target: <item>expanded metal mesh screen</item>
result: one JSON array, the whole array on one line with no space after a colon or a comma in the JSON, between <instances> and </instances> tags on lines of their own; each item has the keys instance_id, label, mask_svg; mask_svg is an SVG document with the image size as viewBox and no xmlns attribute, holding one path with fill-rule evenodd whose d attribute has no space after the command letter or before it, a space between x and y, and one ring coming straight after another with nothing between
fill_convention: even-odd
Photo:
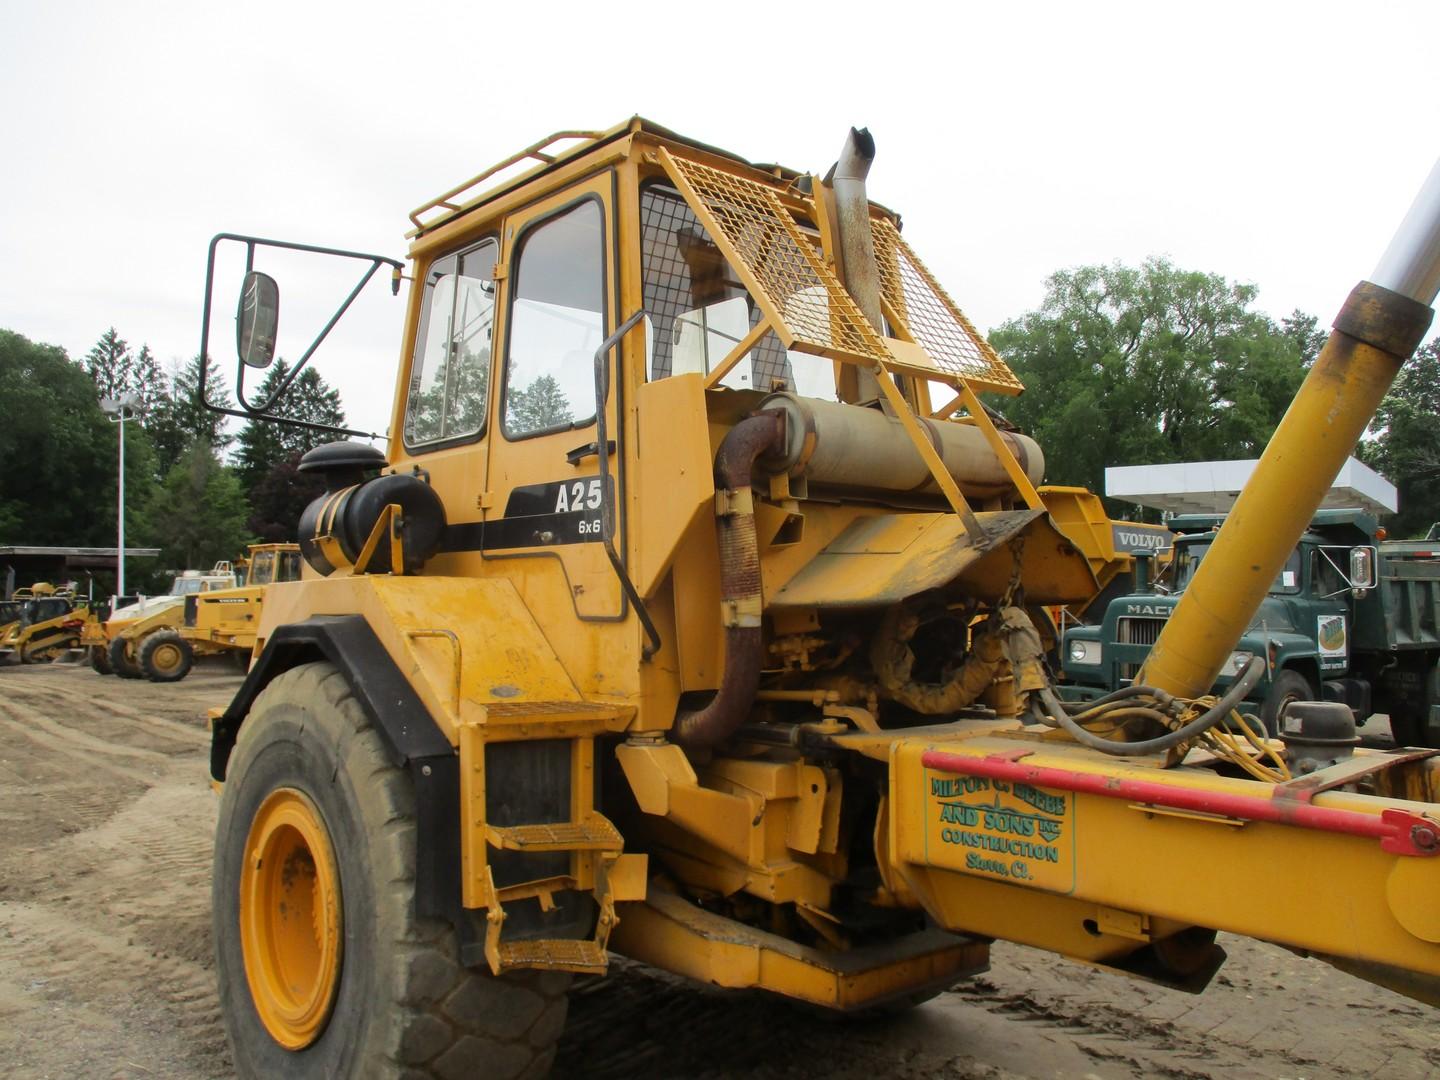
<instances>
[{"instance_id":1,"label":"expanded metal mesh screen","mask_svg":"<svg viewBox=\"0 0 1440 1080\"><path fill-rule=\"evenodd\" d=\"M652 324L650 376L653 380L673 374L676 343L683 332L698 332L708 355L706 370L719 364L744 335L733 333L717 320L705 316L706 311L731 302L745 301L744 330L752 329L763 316L690 207L676 190L651 184L642 191L640 205L643 304ZM772 332L765 334L749 355L751 386L768 391L779 381L795 386L790 363L778 338Z\"/></svg>"},{"instance_id":2,"label":"expanded metal mesh screen","mask_svg":"<svg viewBox=\"0 0 1440 1080\"><path fill-rule=\"evenodd\" d=\"M667 156L681 182L692 190L751 276L764 301L794 335L794 348L825 354L842 354L845 358L875 361L888 361L889 355L878 335L796 224L788 209L773 190L763 184L688 160Z\"/></svg>"},{"instance_id":3,"label":"expanded metal mesh screen","mask_svg":"<svg viewBox=\"0 0 1440 1080\"><path fill-rule=\"evenodd\" d=\"M954 303L920 261L888 218L872 218L872 233L883 295L915 341L920 344L943 372L1001 392L1019 393L1024 387Z\"/></svg>"},{"instance_id":4,"label":"expanded metal mesh screen","mask_svg":"<svg viewBox=\"0 0 1440 1080\"><path fill-rule=\"evenodd\" d=\"M796 349L860 363L881 363L890 368L933 378L964 379L976 389L1015 394L1024 390L1021 383L940 286L888 218L871 219L882 292L896 322L896 336L908 337L922 347L935 369L893 355L826 262L817 241L806 235L778 191L760 181L743 177L662 151L662 160L678 187L697 212L697 226L708 226L737 273L736 289L747 286Z\"/></svg>"}]
</instances>

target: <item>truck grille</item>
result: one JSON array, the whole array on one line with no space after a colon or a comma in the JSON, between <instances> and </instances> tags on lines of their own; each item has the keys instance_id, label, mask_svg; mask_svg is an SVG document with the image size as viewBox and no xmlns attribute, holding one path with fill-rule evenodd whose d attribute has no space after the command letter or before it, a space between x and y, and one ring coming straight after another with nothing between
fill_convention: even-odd
<instances>
[{"instance_id":1,"label":"truck grille","mask_svg":"<svg viewBox=\"0 0 1440 1080\"><path fill-rule=\"evenodd\" d=\"M1167 620L1160 618L1121 617L1118 621L1117 632L1117 644L1152 645L1158 640Z\"/></svg>"}]
</instances>

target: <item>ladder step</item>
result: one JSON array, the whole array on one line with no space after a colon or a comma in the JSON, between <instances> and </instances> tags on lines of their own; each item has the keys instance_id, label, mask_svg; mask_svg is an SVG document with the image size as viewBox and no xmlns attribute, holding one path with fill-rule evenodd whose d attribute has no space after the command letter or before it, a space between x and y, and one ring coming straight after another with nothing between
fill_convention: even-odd
<instances>
[{"instance_id":1,"label":"ladder step","mask_svg":"<svg viewBox=\"0 0 1440 1080\"><path fill-rule=\"evenodd\" d=\"M623 849L623 840L618 831L608 820L598 816L581 822L540 823L504 827L486 826L487 839L492 846L503 849L535 852L584 850L619 851Z\"/></svg>"},{"instance_id":2,"label":"ladder step","mask_svg":"<svg viewBox=\"0 0 1440 1080\"><path fill-rule=\"evenodd\" d=\"M521 723L551 720L576 720L600 723L625 717L632 711L632 707L582 701L507 701L487 703L485 707L489 722L510 723Z\"/></svg>"},{"instance_id":3,"label":"ladder step","mask_svg":"<svg viewBox=\"0 0 1440 1080\"><path fill-rule=\"evenodd\" d=\"M499 946L499 954L501 970L519 967L601 974L607 970L607 952L594 940L548 939L501 942Z\"/></svg>"}]
</instances>

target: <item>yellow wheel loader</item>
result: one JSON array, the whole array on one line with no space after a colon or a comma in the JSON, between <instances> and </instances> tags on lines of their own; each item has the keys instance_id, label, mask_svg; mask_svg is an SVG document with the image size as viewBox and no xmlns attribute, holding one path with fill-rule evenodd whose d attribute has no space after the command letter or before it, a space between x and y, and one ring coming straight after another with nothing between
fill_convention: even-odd
<instances>
[{"instance_id":1,"label":"yellow wheel loader","mask_svg":"<svg viewBox=\"0 0 1440 1080\"><path fill-rule=\"evenodd\" d=\"M247 668L252 654L266 587L277 583L300 580L302 563L299 545L293 542L250 545L247 559L241 561L246 566L244 584L238 587L206 591L185 597L181 625L173 630L167 629L153 636L159 642L151 646L149 638L142 648L141 665L152 681L176 681L187 675L196 654L224 654L232 657L241 670ZM143 653L148 646L153 651L148 664Z\"/></svg>"},{"instance_id":2,"label":"yellow wheel loader","mask_svg":"<svg viewBox=\"0 0 1440 1080\"><path fill-rule=\"evenodd\" d=\"M1043 659L1043 608L1082 602L1097 590L1091 551L1046 512L1042 448L998 424L978 396L1023 389L925 266L895 213L867 199L871 138L855 131L827 174L757 164L638 119L602 133L568 132L530 147L415 210L409 262L223 233L212 242L201 350L207 353L217 248L244 248L236 385L274 358L280 290L260 267L276 246L357 261L361 284L386 267L411 282L388 450L334 442L303 459L328 489L303 515L298 536L314 578L267 587L252 669L230 704L212 711L212 776L221 789L212 883L220 998L237 1072L246 1077L539 1075L552 1061L571 974L604 972L608 949L715 986L760 988L846 1015L915 1002L985 968L996 937L1198 992L1224 961L1216 930L1277 942L1425 997L1440 974L1440 761L1433 750L1361 750L1343 704L1292 706L1275 740L1235 711L1260 660L1220 699L1208 688L1395 373L1424 334L1440 274L1440 169L1373 280L1357 286L1248 488L1133 686L1078 707L1061 703Z\"/></svg>"},{"instance_id":3,"label":"yellow wheel loader","mask_svg":"<svg viewBox=\"0 0 1440 1080\"><path fill-rule=\"evenodd\" d=\"M104 625L105 664L96 663L92 651L92 666L102 674L111 673L126 679L147 677L159 681L173 681L184 676L193 660L193 653L179 638L178 629L184 622L184 605L188 598L211 591L237 587L238 578L230 562L221 560L209 572L185 571L174 578L170 592L160 596L136 598L131 604L116 606Z\"/></svg>"}]
</instances>

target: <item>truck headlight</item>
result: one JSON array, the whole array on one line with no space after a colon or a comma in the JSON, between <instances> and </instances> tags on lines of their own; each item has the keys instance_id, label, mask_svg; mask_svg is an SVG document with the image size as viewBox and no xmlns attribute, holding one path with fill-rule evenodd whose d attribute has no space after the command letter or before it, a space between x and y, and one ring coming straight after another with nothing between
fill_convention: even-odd
<instances>
[{"instance_id":1,"label":"truck headlight","mask_svg":"<svg viewBox=\"0 0 1440 1080\"><path fill-rule=\"evenodd\" d=\"M1081 639L1076 639L1071 641L1068 652L1069 660L1074 664L1098 665L1101 661L1102 651L1100 642Z\"/></svg>"},{"instance_id":2,"label":"truck headlight","mask_svg":"<svg viewBox=\"0 0 1440 1080\"><path fill-rule=\"evenodd\" d=\"M1225 677L1234 678L1246 667L1253 658L1253 654L1245 651L1236 651L1231 653L1220 671L1220 675Z\"/></svg>"}]
</instances>

